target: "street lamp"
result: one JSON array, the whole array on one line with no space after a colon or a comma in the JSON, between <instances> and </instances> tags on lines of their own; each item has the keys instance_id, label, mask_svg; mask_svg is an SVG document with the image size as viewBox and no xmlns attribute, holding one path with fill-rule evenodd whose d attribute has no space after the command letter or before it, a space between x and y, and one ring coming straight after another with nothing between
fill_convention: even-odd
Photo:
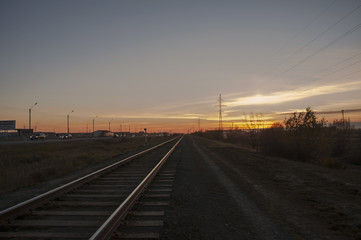
<instances>
[{"instance_id":1,"label":"street lamp","mask_svg":"<svg viewBox=\"0 0 361 240\"><path fill-rule=\"evenodd\" d=\"M110 126L110 122L114 119L111 119L109 122L109 134L111 131Z\"/></svg>"},{"instance_id":2,"label":"street lamp","mask_svg":"<svg viewBox=\"0 0 361 240\"><path fill-rule=\"evenodd\" d=\"M69 115L75 111L73 109L67 116L67 134L69 137Z\"/></svg>"},{"instance_id":3,"label":"street lamp","mask_svg":"<svg viewBox=\"0 0 361 240\"><path fill-rule=\"evenodd\" d=\"M147 137L147 128L144 128L145 136L145 146L149 145L148 144Z\"/></svg>"},{"instance_id":4,"label":"street lamp","mask_svg":"<svg viewBox=\"0 0 361 240\"><path fill-rule=\"evenodd\" d=\"M37 106L37 102L29 108L29 131L31 128L31 110L36 104Z\"/></svg>"},{"instance_id":5,"label":"street lamp","mask_svg":"<svg viewBox=\"0 0 361 240\"><path fill-rule=\"evenodd\" d=\"M94 137L94 125L95 119L99 116L95 116L93 119L93 134L92 134Z\"/></svg>"}]
</instances>

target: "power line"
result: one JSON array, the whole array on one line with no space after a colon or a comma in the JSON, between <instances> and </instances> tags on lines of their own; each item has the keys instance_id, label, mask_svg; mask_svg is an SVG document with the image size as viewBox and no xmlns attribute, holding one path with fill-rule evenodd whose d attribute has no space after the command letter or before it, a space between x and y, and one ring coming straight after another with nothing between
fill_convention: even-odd
<instances>
[{"instance_id":1,"label":"power line","mask_svg":"<svg viewBox=\"0 0 361 240\"><path fill-rule=\"evenodd\" d=\"M314 56L320 53L325 50L338 41L349 35L354 32L361 28L361 23L357 25L330 42L311 54L292 66L287 69L273 78L262 84L262 86L268 84L286 73L287 73L305 62L310 59ZM257 88L261 86L260 84Z\"/></svg>"},{"instance_id":2,"label":"power line","mask_svg":"<svg viewBox=\"0 0 361 240\"><path fill-rule=\"evenodd\" d=\"M343 70L357 64L361 62L361 59L357 61L349 64L332 72L326 75L327 76L328 76L335 73Z\"/></svg>"},{"instance_id":3,"label":"power line","mask_svg":"<svg viewBox=\"0 0 361 240\"><path fill-rule=\"evenodd\" d=\"M314 111L315 113L320 114L336 114L342 112L340 111L344 111L344 113L350 113L361 112L361 109L350 109L346 110L341 110L325 111ZM289 115L295 113L293 112L289 112L287 113L281 113L277 115Z\"/></svg>"},{"instance_id":4,"label":"power line","mask_svg":"<svg viewBox=\"0 0 361 240\"><path fill-rule=\"evenodd\" d=\"M353 9L329 27L323 31L315 37L300 48L297 50L283 62L288 61L290 57L292 57L304 49L316 40L327 32L341 22L347 17L352 14L356 11L361 7L361 5L360 5Z\"/></svg>"},{"instance_id":5,"label":"power line","mask_svg":"<svg viewBox=\"0 0 361 240\"><path fill-rule=\"evenodd\" d=\"M264 83L260 84L255 88L257 89L261 86L268 84L276 79L292 70L305 62L310 59L314 56L320 53L325 50L338 41L344 38L354 32L358 30L361 26L361 24L358 24L332 41L325 45L319 49L292 66L280 73ZM292 56L293 56L301 51L324 34L341 22L360 8L361 8L361 5L358 5L357 7L353 9L330 26L300 48L291 55ZM285 61L289 59L288 57Z\"/></svg>"},{"instance_id":6,"label":"power line","mask_svg":"<svg viewBox=\"0 0 361 240\"><path fill-rule=\"evenodd\" d=\"M341 77L338 78L346 78L346 77L354 75L361 72L361 68L360 70L347 74ZM332 79L334 80L330 80L323 82L326 83L331 82L339 79Z\"/></svg>"},{"instance_id":7,"label":"power line","mask_svg":"<svg viewBox=\"0 0 361 240\"><path fill-rule=\"evenodd\" d=\"M231 123L238 122L253 122L259 124L259 123L278 121L278 117L276 116L285 116L294 114L296 112L288 112L284 113L270 113L262 114L263 116L266 115L270 116L268 120L258 119L235 118L226 120L223 122ZM317 114L322 114L327 115L338 114L342 112L343 111L343 113L349 113L349 114L353 113L357 113L361 112L361 109L346 109L346 110L342 110L316 111L312 110ZM302 111L301 111L299 112L304 112Z\"/></svg>"},{"instance_id":8,"label":"power line","mask_svg":"<svg viewBox=\"0 0 361 240\"><path fill-rule=\"evenodd\" d=\"M358 53L341 61L336 63L321 70L313 75L313 76L321 73L327 71L327 70L335 67L336 66L348 61L361 55L361 51L360 53Z\"/></svg>"},{"instance_id":9,"label":"power line","mask_svg":"<svg viewBox=\"0 0 361 240\"><path fill-rule=\"evenodd\" d=\"M341 68L329 73L329 74L326 75L322 77L317 78L309 82L309 83L313 83L321 80L328 76L341 71L354 65L356 65L356 64L361 62L361 58L360 60L352 63ZM357 72L350 74L348 74L345 76L352 75L361 71L361 70L358 70ZM330 81L325 81L327 82L334 81L332 80L328 80ZM345 77L344 75L343 77Z\"/></svg>"},{"instance_id":10,"label":"power line","mask_svg":"<svg viewBox=\"0 0 361 240\"><path fill-rule=\"evenodd\" d=\"M294 41L300 33L304 32L308 27L312 25L315 21L327 11L337 0L335 0L330 4L317 15L300 31L295 34L293 38L292 38L277 51L278 52L290 43ZM290 55L285 59L279 63L276 67L281 65L295 55L306 47L326 32L334 26L332 26L326 30L315 38L310 41L296 51ZM338 23L334 24L337 25L337 24Z\"/></svg>"},{"instance_id":11,"label":"power line","mask_svg":"<svg viewBox=\"0 0 361 240\"><path fill-rule=\"evenodd\" d=\"M310 76L309 78L312 78L321 73L333 68L346 62L361 55L361 52L358 53L340 61L319 71ZM345 66L338 69L327 74L322 77L319 77L309 82L309 83L313 83L323 79L328 76L341 71L348 68L361 62L361 60L358 60L358 61L351 63ZM359 69L358 71L342 76L341 78L346 76L353 75L361 71ZM331 81L326 81L329 82L334 80L329 80Z\"/></svg>"}]
</instances>

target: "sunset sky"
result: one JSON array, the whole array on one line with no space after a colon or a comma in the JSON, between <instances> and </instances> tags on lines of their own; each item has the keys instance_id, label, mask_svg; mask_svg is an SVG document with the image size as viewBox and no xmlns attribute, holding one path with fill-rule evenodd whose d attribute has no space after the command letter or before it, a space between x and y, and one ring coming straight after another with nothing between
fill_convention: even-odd
<instances>
[{"instance_id":1,"label":"sunset sky","mask_svg":"<svg viewBox=\"0 0 361 240\"><path fill-rule=\"evenodd\" d=\"M112 131L139 131L145 127L157 131L189 131L206 128L210 129L218 127L218 97L222 94L224 127L239 124L252 113L260 119L267 121L283 120L287 113L303 110L308 106L330 121L341 118L341 109L354 122L361 122L361 2L357 0L285 0L281 1L255 0L244 1L228 0L211 1L129 0L120 1L64 0L60 1L48 0L1 0L0 5L0 120L16 120L16 128L28 128L28 109L38 102L32 109L32 127L39 131L66 132L66 116L70 113L71 131L83 132L92 130L92 122L95 117L96 129L108 129L110 121Z\"/></svg>"}]
</instances>

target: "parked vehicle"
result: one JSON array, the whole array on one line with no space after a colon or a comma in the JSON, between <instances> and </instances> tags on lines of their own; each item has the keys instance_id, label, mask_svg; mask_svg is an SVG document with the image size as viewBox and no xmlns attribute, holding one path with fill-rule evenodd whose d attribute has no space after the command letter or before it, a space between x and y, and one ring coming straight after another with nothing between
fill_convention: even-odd
<instances>
[{"instance_id":1,"label":"parked vehicle","mask_svg":"<svg viewBox=\"0 0 361 240\"><path fill-rule=\"evenodd\" d=\"M72 135L70 134L62 134L64 135L59 135L59 139L71 139L72 137Z\"/></svg>"},{"instance_id":2,"label":"parked vehicle","mask_svg":"<svg viewBox=\"0 0 361 240\"><path fill-rule=\"evenodd\" d=\"M46 137L47 136L43 133L38 133L34 134L30 136L30 140L44 140Z\"/></svg>"}]
</instances>

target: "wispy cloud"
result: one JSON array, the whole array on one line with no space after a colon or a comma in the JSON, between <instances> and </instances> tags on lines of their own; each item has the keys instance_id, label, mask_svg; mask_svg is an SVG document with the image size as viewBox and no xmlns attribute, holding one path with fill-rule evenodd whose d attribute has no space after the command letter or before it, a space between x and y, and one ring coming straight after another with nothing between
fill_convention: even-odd
<instances>
[{"instance_id":1,"label":"wispy cloud","mask_svg":"<svg viewBox=\"0 0 361 240\"><path fill-rule=\"evenodd\" d=\"M293 90L276 92L269 94L265 95L259 94L240 98L236 98L227 102L227 105L231 107L241 106L248 105L262 105L279 104L294 101L316 96L330 94L352 91L356 90L361 89L361 81L357 81L353 82L343 83L338 84L310 87L304 88L306 87L298 88Z\"/></svg>"}]
</instances>

